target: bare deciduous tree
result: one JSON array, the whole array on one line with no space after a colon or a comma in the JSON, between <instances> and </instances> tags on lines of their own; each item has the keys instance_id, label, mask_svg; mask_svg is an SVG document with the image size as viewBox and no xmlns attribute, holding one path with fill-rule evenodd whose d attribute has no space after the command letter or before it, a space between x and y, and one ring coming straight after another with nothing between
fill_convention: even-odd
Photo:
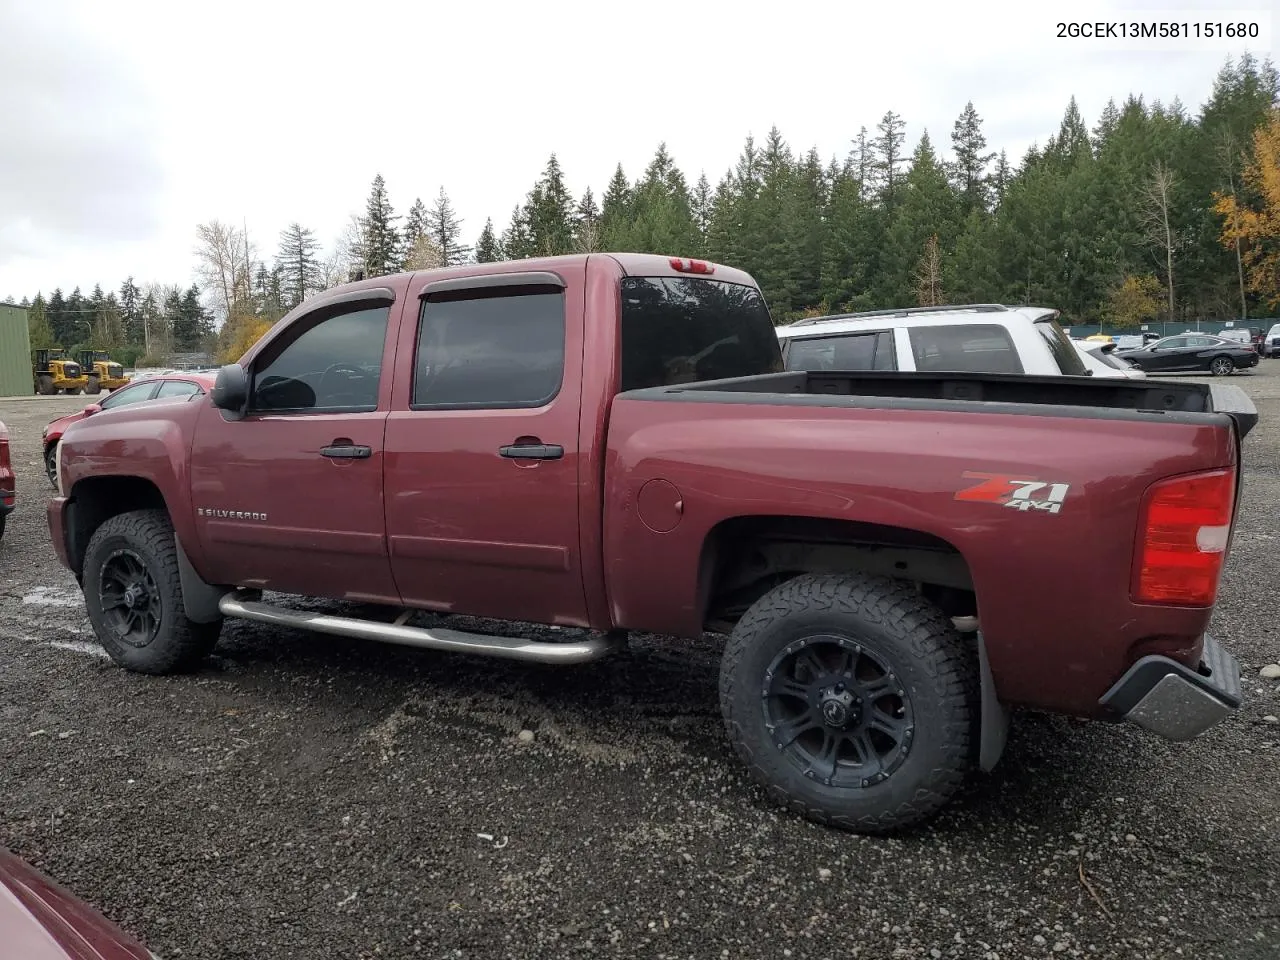
<instances>
[{"instance_id":1,"label":"bare deciduous tree","mask_svg":"<svg viewBox=\"0 0 1280 960\"><path fill-rule=\"evenodd\" d=\"M1230 128L1224 125L1218 132L1215 147L1218 161L1227 181L1228 193L1233 202L1237 200L1237 189L1235 181L1235 173L1236 163L1240 161L1242 153ZM1233 241L1237 270L1242 319L1248 317L1244 266L1238 224L1238 206L1233 211Z\"/></svg>"},{"instance_id":2,"label":"bare deciduous tree","mask_svg":"<svg viewBox=\"0 0 1280 960\"><path fill-rule=\"evenodd\" d=\"M1164 253L1169 321L1174 319L1175 303L1173 262L1176 240L1171 221L1171 211L1174 191L1178 185L1178 180L1171 169L1161 161L1157 161L1143 189L1141 216L1148 242Z\"/></svg>"},{"instance_id":3,"label":"bare deciduous tree","mask_svg":"<svg viewBox=\"0 0 1280 960\"><path fill-rule=\"evenodd\" d=\"M213 298L213 306L220 319L228 318L239 306L250 303L252 296L251 281L255 251L245 229L226 224L215 219L197 226L197 273L206 289Z\"/></svg>"},{"instance_id":4,"label":"bare deciduous tree","mask_svg":"<svg viewBox=\"0 0 1280 960\"><path fill-rule=\"evenodd\" d=\"M937 306L945 303L942 285L942 270L941 255L936 235L931 235L926 242L923 255L913 276L917 285L918 304L922 306Z\"/></svg>"}]
</instances>

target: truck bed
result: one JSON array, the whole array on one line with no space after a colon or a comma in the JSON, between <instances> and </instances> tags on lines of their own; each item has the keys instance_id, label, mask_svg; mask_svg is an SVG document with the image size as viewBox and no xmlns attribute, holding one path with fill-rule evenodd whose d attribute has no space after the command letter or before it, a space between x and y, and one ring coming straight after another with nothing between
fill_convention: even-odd
<instances>
[{"instance_id":1,"label":"truck bed","mask_svg":"<svg viewBox=\"0 0 1280 960\"><path fill-rule=\"evenodd\" d=\"M1148 419L1157 417L1173 422L1204 423L1206 413L1227 416L1235 423L1238 436L1244 437L1257 422L1257 410L1244 392L1235 385L1194 381L1129 380L974 373L820 372L796 371L716 381L704 381L628 392L621 395L632 399L905 409L972 412L977 402L985 412L1104 419Z\"/></svg>"}]
</instances>

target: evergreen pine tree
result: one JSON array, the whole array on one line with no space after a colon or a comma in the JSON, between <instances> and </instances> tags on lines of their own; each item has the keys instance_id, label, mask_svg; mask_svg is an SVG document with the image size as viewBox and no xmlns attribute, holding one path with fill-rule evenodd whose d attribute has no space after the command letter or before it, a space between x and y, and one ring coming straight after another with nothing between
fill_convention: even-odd
<instances>
[{"instance_id":1,"label":"evergreen pine tree","mask_svg":"<svg viewBox=\"0 0 1280 960\"><path fill-rule=\"evenodd\" d=\"M630 233L631 247L636 252L661 253L685 256L698 246L698 233L693 221L691 200L685 180L662 143L658 147L641 180L633 189L631 208L632 220Z\"/></svg>"},{"instance_id":2,"label":"evergreen pine tree","mask_svg":"<svg viewBox=\"0 0 1280 960\"><path fill-rule=\"evenodd\" d=\"M602 198L601 217L600 227L602 248L615 251L631 251L632 198L631 187L621 164L618 164Z\"/></svg>"},{"instance_id":3,"label":"evergreen pine tree","mask_svg":"<svg viewBox=\"0 0 1280 960\"><path fill-rule=\"evenodd\" d=\"M422 237L426 236L428 232L428 214L427 209L420 198L416 198L406 217L403 233L403 243L406 250L412 250Z\"/></svg>"},{"instance_id":4,"label":"evergreen pine tree","mask_svg":"<svg viewBox=\"0 0 1280 960\"><path fill-rule=\"evenodd\" d=\"M54 343L51 345L62 345L64 341L66 314L67 307L64 296L60 288L56 287L48 302L47 317L50 326L50 330Z\"/></svg>"},{"instance_id":5,"label":"evergreen pine tree","mask_svg":"<svg viewBox=\"0 0 1280 960\"><path fill-rule=\"evenodd\" d=\"M471 247L462 244L460 238L462 231L462 220L458 217L442 185L436 199L426 218L426 233L438 251L443 265L450 266L465 263L472 251Z\"/></svg>"},{"instance_id":6,"label":"evergreen pine tree","mask_svg":"<svg viewBox=\"0 0 1280 960\"><path fill-rule=\"evenodd\" d=\"M554 153L550 157L541 177L528 196L523 212L523 218L528 234L532 256L553 256L572 252L573 236L572 223L573 201L564 183L563 172Z\"/></svg>"},{"instance_id":7,"label":"evergreen pine tree","mask_svg":"<svg viewBox=\"0 0 1280 960\"><path fill-rule=\"evenodd\" d=\"M501 248L493 228L492 217L487 219L475 246L475 258L477 263L485 263L496 262L504 259Z\"/></svg>"},{"instance_id":8,"label":"evergreen pine tree","mask_svg":"<svg viewBox=\"0 0 1280 960\"><path fill-rule=\"evenodd\" d=\"M125 343L136 346L144 345L144 337L142 327L141 304L141 294L131 275L122 283L119 294L119 300L121 319Z\"/></svg>"},{"instance_id":9,"label":"evergreen pine tree","mask_svg":"<svg viewBox=\"0 0 1280 960\"><path fill-rule=\"evenodd\" d=\"M961 211L965 214L978 209L986 210L989 204L986 170L996 153L986 151L987 142L982 130L982 122L970 100L954 125L951 137L956 161L950 165L951 179L960 196Z\"/></svg>"},{"instance_id":10,"label":"evergreen pine tree","mask_svg":"<svg viewBox=\"0 0 1280 960\"><path fill-rule=\"evenodd\" d=\"M879 278L877 298L887 307L917 302L918 286L916 272L930 236L940 248L939 264L953 248L958 222L957 201L925 130L913 155L910 169L903 182L900 201L893 213L886 244L884 268Z\"/></svg>"},{"instance_id":11,"label":"evergreen pine tree","mask_svg":"<svg viewBox=\"0 0 1280 960\"><path fill-rule=\"evenodd\" d=\"M360 220L361 235L360 242L364 270L367 276L382 276L397 272L402 265L402 242L396 222L399 218L394 212L386 191L385 182L380 173L373 180L365 214Z\"/></svg>"},{"instance_id":12,"label":"evergreen pine tree","mask_svg":"<svg viewBox=\"0 0 1280 960\"><path fill-rule=\"evenodd\" d=\"M284 303L266 304L271 298L267 297L266 281L269 277L263 265L259 265L259 279L263 284L258 296L269 314L283 306L286 311L300 304L312 293L323 289L323 277L319 259L320 244L315 238L313 231L294 221L281 232L276 262L284 284Z\"/></svg>"},{"instance_id":13,"label":"evergreen pine tree","mask_svg":"<svg viewBox=\"0 0 1280 960\"><path fill-rule=\"evenodd\" d=\"M901 179L900 167L906 160L903 150L905 142L905 123L900 116L892 111L888 111L877 125L879 135L871 142L872 158L871 166L881 202L892 207L898 199L898 190Z\"/></svg>"},{"instance_id":14,"label":"evergreen pine tree","mask_svg":"<svg viewBox=\"0 0 1280 960\"><path fill-rule=\"evenodd\" d=\"M706 255L708 233L713 209L714 194L706 173L702 170L690 199L691 213L697 241L696 249L692 254L701 257Z\"/></svg>"},{"instance_id":15,"label":"evergreen pine tree","mask_svg":"<svg viewBox=\"0 0 1280 960\"><path fill-rule=\"evenodd\" d=\"M600 225L600 212L589 186L577 206L574 217L574 244L576 252L585 253L600 251L601 230Z\"/></svg>"},{"instance_id":16,"label":"evergreen pine tree","mask_svg":"<svg viewBox=\"0 0 1280 960\"><path fill-rule=\"evenodd\" d=\"M55 345L55 339L49 320L47 303L41 293L37 293L28 310L28 330L31 349L49 348Z\"/></svg>"},{"instance_id":17,"label":"evergreen pine tree","mask_svg":"<svg viewBox=\"0 0 1280 960\"><path fill-rule=\"evenodd\" d=\"M534 256L534 250L529 228L524 209L518 204L513 210L512 215L508 228L503 232L500 243L505 259L511 260L524 259Z\"/></svg>"}]
</instances>

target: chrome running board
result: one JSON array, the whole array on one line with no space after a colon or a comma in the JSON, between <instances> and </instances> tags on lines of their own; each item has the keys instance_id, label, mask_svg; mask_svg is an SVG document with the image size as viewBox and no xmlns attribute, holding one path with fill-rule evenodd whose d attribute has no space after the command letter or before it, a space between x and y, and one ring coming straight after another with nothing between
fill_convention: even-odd
<instances>
[{"instance_id":1,"label":"chrome running board","mask_svg":"<svg viewBox=\"0 0 1280 960\"><path fill-rule=\"evenodd\" d=\"M394 623L357 619L310 611L299 611L263 603L248 591L235 591L221 597L218 606L224 616L310 631L421 648L548 664L576 664L594 661L615 653L626 644L620 636L603 635L579 642L556 643L471 633L445 628L423 628L404 625L401 617Z\"/></svg>"}]
</instances>

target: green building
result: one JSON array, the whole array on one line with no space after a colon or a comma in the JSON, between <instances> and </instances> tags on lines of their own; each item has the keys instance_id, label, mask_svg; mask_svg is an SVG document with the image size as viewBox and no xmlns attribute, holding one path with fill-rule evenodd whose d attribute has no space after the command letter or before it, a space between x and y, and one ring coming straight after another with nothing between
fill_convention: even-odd
<instances>
[{"instance_id":1,"label":"green building","mask_svg":"<svg viewBox=\"0 0 1280 960\"><path fill-rule=\"evenodd\" d=\"M0 302L0 397L23 396L31 395L34 391L28 328L27 309L11 303Z\"/></svg>"}]
</instances>

